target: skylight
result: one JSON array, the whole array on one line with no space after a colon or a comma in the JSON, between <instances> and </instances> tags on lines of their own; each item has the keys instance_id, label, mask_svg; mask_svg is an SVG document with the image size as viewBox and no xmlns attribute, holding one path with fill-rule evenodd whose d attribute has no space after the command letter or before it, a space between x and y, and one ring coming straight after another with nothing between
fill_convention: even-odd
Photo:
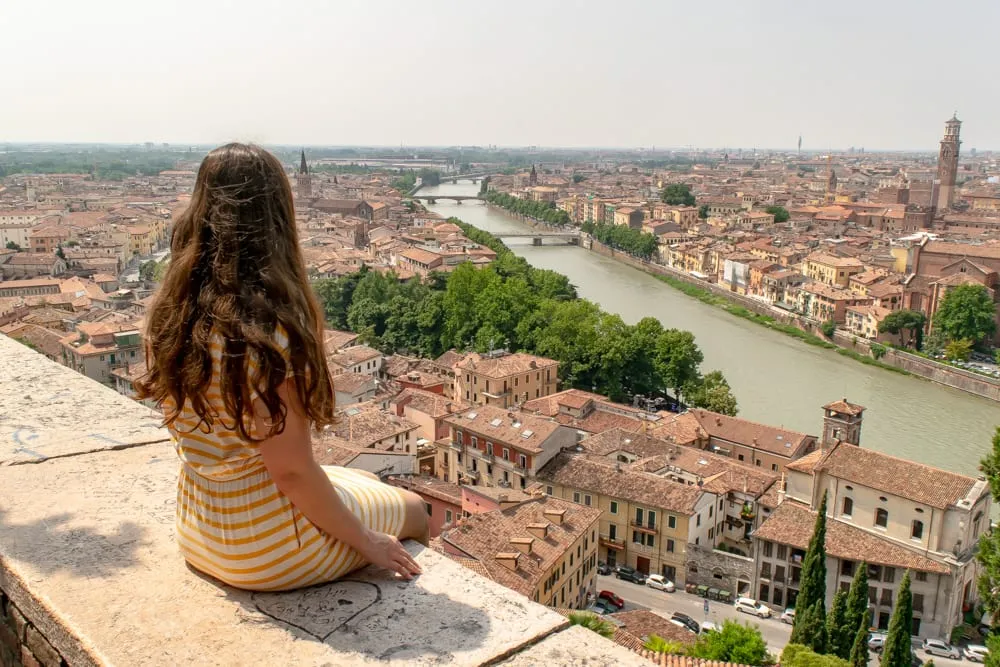
<instances>
[{"instance_id":1,"label":"skylight","mask_svg":"<svg viewBox=\"0 0 1000 667\"><path fill-rule=\"evenodd\" d=\"M529 429L525 429L521 434L521 438L527 439L534 435L533 431Z\"/></svg>"}]
</instances>

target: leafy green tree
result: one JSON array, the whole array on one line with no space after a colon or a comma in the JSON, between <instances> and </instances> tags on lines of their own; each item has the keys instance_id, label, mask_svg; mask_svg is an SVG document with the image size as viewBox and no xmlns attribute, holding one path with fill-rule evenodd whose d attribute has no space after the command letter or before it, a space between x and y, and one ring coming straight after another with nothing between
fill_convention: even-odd
<instances>
[{"instance_id":1,"label":"leafy green tree","mask_svg":"<svg viewBox=\"0 0 1000 667\"><path fill-rule=\"evenodd\" d=\"M841 590L835 594L829 615L827 617L827 638L826 653L837 656L845 660L849 659L856 629L849 626L846 621L848 592Z\"/></svg>"},{"instance_id":2,"label":"leafy green tree","mask_svg":"<svg viewBox=\"0 0 1000 667\"><path fill-rule=\"evenodd\" d=\"M822 334L828 338L832 338L835 332L836 328L836 322L833 320L825 320L820 327Z\"/></svg>"},{"instance_id":3,"label":"leafy green tree","mask_svg":"<svg viewBox=\"0 0 1000 667\"><path fill-rule=\"evenodd\" d=\"M661 194L661 198L663 202L670 205L689 206L694 206L696 202L695 196L691 192L690 186L682 183L675 183L666 185Z\"/></svg>"},{"instance_id":4,"label":"leafy green tree","mask_svg":"<svg viewBox=\"0 0 1000 667\"><path fill-rule=\"evenodd\" d=\"M578 184L586 180L586 176L582 174L574 174L572 178L574 184Z\"/></svg>"},{"instance_id":5,"label":"leafy green tree","mask_svg":"<svg viewBox=\"0 0 1000 667\"><path fill-rule=\"evenodd\" d=\"M789 211L782 206L774 205L768 207L765 209L767 213L773 215L775 223L782 223L787 222L790 218Z\"/></svg>"},{"instance_id":6,"label":"leafy green tree","mask_svg":"<svg viewBox=\"0 0 1000 667\"><path fill-rule=\"evenodd\" d=\"M738 404L727 381L720 371L712 371L704 376L701 381L686 389L684 395L687 403L693 406L730 416L736 416L738 412Z\"/></svg>"},{"instance_id":7,"label":"leafy green tree","mask_svg":"<svg viewBox=\"0 0 1000 667\"><path fill-rule=\"evenodd\" d=\"M139 276L141 281L148 282L153 282L155 279L157 264L156 260L150 260L141 264L139 270Z\"/></svg>"},{"instance_id":8,"label":"leafy green tree","mask_svg":"<svg viewBox=\"0 0 1000 667\"><path fill-rule=\"evenodd\" d=\"M8 241L6 245L6 248L12 250L19 251L22 249L21 248L18 244L13 241Z\"/></svg>"},{"instance_id":9,"label":"leafy green tree","mask_svg":"<svg viewBox=\"0 0 1000 667\"><path fill-rule=\"evenodd\" d=\"M923 341L922 351L930 355L935 356L943 353L947 340L945 335L941 329L937 328L932 328Z\"/></svg>"},{"instance_id":10,"label":"leafy green tree","mask_svg":"<svg viewBox=\"0 0 1000 667\"><path fill-rule=\"evenodd\" d=\"M845 624L851 633L855 633L858 628L863 628L867 633L868 625L868 589L867 562L862 562L857 564L848 594L845 615Z\"/></svg>"},{"instance_id":11,"label":"leafy green tree","mask_svg":"<svg viewBox=\"0 0 1000 667\"><path fill-rule=\"evenodd\" d=\"M996 332L996 307L986 287L978 284L964 284L949 290L943 299L934 317L934 326L940 328L950 340L969 340L976 343Z\"/></svg>"},{"instance_id":12,"label":"leafy green tree","mask_svg":"<svg viewBox=\"0 0 1000 667\"><path fill-rule=\"evenodd\" d=\"M615 634L615 625L602 619L596 614L589 612L570 612L568 618L570 625L578 625L609 639Z\"/></svg>"},{"instance_id":13,"label":"leafy green tree","mask_svg":"<svg viewBox=\"0 0 1000 667\"><path fill-rule=\"evenodd\" d=\"M680 642L666 640L658 635L652 633L648 638L644 644L644 648L655 653L662 654L682 654L684 650L683 646Z\"/></svg>"},{"instance_id":14,"label":"leafy green tree","mask_svg":"<svg viewBox=\"0 0 1000 667\"><path fill-rule=\"evenodd\" d=\"M879 330L900 335L900 342L908 346L911 339L915 348L919 350L922 346L923 330L926 324L926 317L922 312L905 309L901 309L892 312L885 317L879 325ZM909 336L904 340L903 334L909 331Z\"/></svg>"},{"instance_id":15,"label":"leafy green tree","mask_svg":"<svg viewBox=\"0 0 1000 667\"><path fill-rule=\"evenodd\" d=\"M825 655L819 654L810 649L809 647L797 644L788 644L782 652L780 660L781 667L850 667L850 665L843 659L833 655Z\"/></svg>"},{"instance_id":16,"label":"leafy green tree","mask_svg":"<svg viewBox=\"0 0 1000 667\"><path fill-rule=\"evenodd\" d=\"M61 259L64 260L66 259L65 253L61 244L57 246L56 256Z\"/></svg>"},{"instance_id":17,"label":"leafy green tree","mask_svg":"<svg viewBox=\"0 0 1000 667\"><path fill-rule=\"evenodd\" d=\"M698 215L700 219L707 219L709 216L709 204L704 204L699 207Z\"/></svg>"},{"instance_id":18,"label":"leafy green tree","mask_svg":"<svg viewBox=\"0 0 1000 667\"><path fill-rule=\"evenodd\" d=\"M868 628L870 624L870 617L871 611L866 608L862 616L855 634L851 650L850 657L851 667L868 667L870 658L868 644Z\"/></svg>"},{"instance_id":19,"label":"leafy green tree","mask_svg":"<svg viewBox=\"0 0 1000 667\"><path fill-rule=\"evenodd\" d=\"M911 637L913 614L909 570L904 575L898 590L897 597L885 642L881 663L882 667L911 667L911 656L912 650Z\"/></svg>"},{"instance_id":20,"label":"leafy green tree","mask_svg":"<svg viewBox=\"0 0 1000 667\"><path fill-rule=\"evenodd\" d=\"M967 361L971 354L973 347L973 342L968 339L956 339L947 343L944 353L947 359L954 361Z\"/></svg>"},{"instance_id":21,"label":"leafy green tree","mask_svg":"<svg viewBox=\"0 0 1000 667\"><path fill-rule=\"evenodd\" d=\"M827 492L824 491L815 523L814 528L802 566L800 590L796 600L796 616L789 642L806 645L819 653L825 652L826 635L825 610L826 580L826 563L825 542L826 528Z\"/></svg>"},{"instance_id":22,"label":"leafy green tree","mask_svg":"<svg viewBox=\"0 0 1000 667\"><path fill-rule=\"evenodd\" d=\"M988 653L984 661L985 667L1000 667L1000 634L994 632L987 637L985 644L988 650Z\"/></svg>"},{"instance_id":23,"label":"leafy green tree","mask_svg":"<svg viewBox=\"0 0 1000 667\"><path fill-rule=\"evenodd\" d=\"M732 620L726 620L718 631L700 634L694 645L688 649L688 656L702 659L746 665L766 665L773 664L773 658L768 652L766 643L757 627L739 623Z\"/></svg>"}]
</instances>

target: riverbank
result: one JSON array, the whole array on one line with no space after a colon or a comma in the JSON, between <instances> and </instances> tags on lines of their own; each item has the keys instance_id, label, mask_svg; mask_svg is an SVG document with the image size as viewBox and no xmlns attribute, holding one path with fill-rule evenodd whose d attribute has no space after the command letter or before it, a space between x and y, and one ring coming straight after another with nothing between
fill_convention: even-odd
<instances>
[{"instance_id":1,"label":"riverbank","mask_svg":"<svg viewBox=\"0 0 1000 667\"><path fill-rule=\"evenodd\" d=\"M720 286L700 280L671 267L644 261L606 246L591 238L582 244L584 248L642 271L688 296L733 315L796 338L810 345L834 350L839 354L866 365L880 368L894 373L913 376L940 384L1000 403L1000 384L985 376L981 376L895 348L886 347L884 356L877 360L871 354L871 341L837 330L831 340L817 334L819 323L811 323L792 313L778 313L767 304L748 297L730 292Z\"/></svg>"}]
</instances>

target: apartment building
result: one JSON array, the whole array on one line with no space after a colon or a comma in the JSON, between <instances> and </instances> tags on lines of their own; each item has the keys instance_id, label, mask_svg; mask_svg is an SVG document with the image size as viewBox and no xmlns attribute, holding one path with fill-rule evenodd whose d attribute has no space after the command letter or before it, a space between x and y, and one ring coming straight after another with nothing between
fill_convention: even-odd
<instances>
[{"instance_id":1,"label":"apartment building","mask_svg":"<svg viewBox=\"0 0 1000 667\"><path fill-rule=\"evenodd\" d=\"M97 322L81 322L76 325L76 330L61 339L62 353L62 364L98 382L114 384L113 370L130 364L145 363L145 355L140 333L134 324L120 324Z\"/></svg>"},{"instance_id":2,"label":"apartment building","mask_svg":"<svg viewBox=\"0 0 1000 667\"><path fill-rule=\"evenodd\" d=\"M762 424L701 409L693 409L673 420L681 426L687 423L687 430L697 432L698 438L694 445L706 450L767 471L780 473L788 463L812 451L816 448L817 437L786 429Z\"/></svg>"},{"instance_id":3,"label":"apartment building","mask_svg":"<svg viewBox=\"0 0 1000 667\"><path fill-rule=\"evenodd\" d=\"M451 431L451 438L437 443L439 450L447 448L448 482L478 485L510 487L516 489L525 489L528 481L563 448L575 445L578 439L577 430L560 425L554 420L508 411L498 407L482 405L474 407L443 419Z\"/></svg>"},{"instance_id":4,"label":"apartment building","mask_svg":"<svg viewBox=\"0 0 1000 667\"><path fill-rule=\"evenodd\" d=\"M365 345L355 345L327 355L327 363L333 376L343 373L354 373L372 376L379 376L383 363L383 354L378 350Z\"/></svg>"},{"instance_id":5,"label":"apartment building","mask_svg":"<svg viewBox=\"0 0 1000 667\"><path fill-rule=\"evenodd\" d=\"M803 262L803 273L810 278L828 285L847 289L850 283L851 276L865 271L864 263L853 257L839 257L820 252L816 252L807 256Z\"/></svg>"},{"instance_id":6,"label":"apartment building","mask_svg":"<svg viewBox=\"0 0 1000 667\"><path fill-rule=\"evenodd\" d=\"M596 596L596 580L599 510L564 501L556 498L540 496L501 510L474 514L466 518L456 527L441 533L440 548L459 562L482 572L499 583L541 604L560 608L581 609L586 607L590 598Z\"/></svg>"},{"instance_id":7,"label":"apartment building","mask_svg":"<svg viewBox=\"0 0 1000 667\"><path fill-rule=\"evenodd\" d=\"M953 627L961 623L964 610L976 601L979 569L974 553L978 537L988 529L991 498L987 482L840 442L836 442L789 465L783 500L753 535L757 545L756 596L776 607L794 606L801 575L801 564L824 492L827 496L827 605L831 604L835 591L848 588L856 567L866 562L869 576L869 600L873 608L873 625L887 629L898 585L905 571L910 569L914 612L913 635L924 637L947 637Z\"/></svg>"},{"instance_id":8,"label":"apartment building","mask_svg":"<svg viewBox=\"0 0 1000 667\"><path fill-rule=\"evenodd\" d=\"M526 401L555 393L557 389L559 363L554 360L524 353L510 353L498 351L485 354L471 353L455 363L454 398L470 403L508 408Z\"/></svg>"}]
</instances>

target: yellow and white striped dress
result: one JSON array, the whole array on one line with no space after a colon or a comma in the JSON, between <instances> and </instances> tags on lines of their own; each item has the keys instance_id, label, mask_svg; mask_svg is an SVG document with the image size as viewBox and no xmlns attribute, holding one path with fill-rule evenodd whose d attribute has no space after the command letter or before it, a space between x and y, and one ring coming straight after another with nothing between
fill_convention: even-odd
<instances>
[{"instance_id":1,"label":"yellow and white striped dress","mask_svg":"<svg viewBox=\"0 0 1000 667\"><path fill-rule=\"evenodd\" d=\"M219 384L220 361L223 348L221 338L212 343L213 379L206 398L210 408L221 416L211 428L202 423L187 403L170 429L182 464L178 483L176 527L179 546L184 558L195 568L237 588L256 590L288 590L332 581L364 564L360 554L316 528L277 488L264 465L257 445L242 440L237 431L226 429L222 422L233 426L234 420L226 412ZM368 528L397 536L403 526L405 507L400 491L346 467L322 466L343 502ZM287 355L288 339L279 328L275 340Z\"/></svg>"}]
</instances>

